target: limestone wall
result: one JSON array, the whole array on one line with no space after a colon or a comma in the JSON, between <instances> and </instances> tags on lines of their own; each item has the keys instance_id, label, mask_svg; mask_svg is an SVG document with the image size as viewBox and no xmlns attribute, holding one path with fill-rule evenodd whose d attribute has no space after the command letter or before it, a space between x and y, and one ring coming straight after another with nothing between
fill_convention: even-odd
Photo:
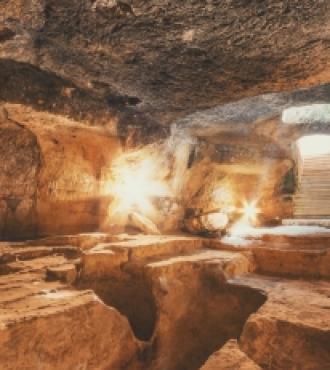
<instances>
[{"instance_id":1,"label":"limestone wall","mask_svg":"<svg viewBox=\"0 0 330 370\"><path fill-rule=\"evenodd\" d=\"M20 107L12 105L9 110L10 119L0 124L0 167L1 171L0 180L0 238L9 238L32 237L39 235L90 231L97 230L107 208L100 205L106 203L110 200L106 192L106 184L110 174L111 161L116 154L120 152L120 143L118 138L108 136L103 130L86 127L69 122L63 118L47 115L47 125L45 114L29 110L22 111Z\"/></svg>"},{"instance_id":2,"label":"limestone wall","mask_svg":"<svg viewBox=\"0 0 330 370\"><path fill-rule=\"evenodd\" d=\"M1 238L16 237L27 235L35 235L37 223L36 204L37 182L38 171L40 164L40 150L35 136L30 131L11 122L4 122L2 121L0 125L0 234Z\"/></svg>"},{"instance_id":3,"label":"limestone wall","mask_svg":"<svg viewBox=\"0 0 330 370\"><path fill-rule=\"evenodd\" d=\"M285 218L292 217L292 196L282 187L285 177L295 165L291 157L280 156L272 158L260 154L260 149L251 150L250 157L246 153L249 143L243 143L246 147L236 144L227 147L228 151L223 155L223 147L216 146L208 143L205 150L201 144L199 148L199 156L187 173L184 198L185 206L195 212L199 210L205 213L219 209L233 214L234 219L240 216L235 213L248 203L254 203L260 213L257 219L262 224ZM238 155L237 148L243 153L241 157Z\"/></svg>"}]
</instances>

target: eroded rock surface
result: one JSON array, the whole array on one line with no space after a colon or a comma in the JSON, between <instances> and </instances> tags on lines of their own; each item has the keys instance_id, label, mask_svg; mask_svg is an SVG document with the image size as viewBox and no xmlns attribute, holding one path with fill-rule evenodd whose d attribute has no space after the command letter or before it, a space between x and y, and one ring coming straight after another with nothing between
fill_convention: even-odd
<instances>
[{"instance_id":1,"label":"eroded rock surface","mask_svg":"<svg viewBox=\"0 0 330 370\"><path fill-rule=\"evenodd\" d=\"M25 236L34 235L36 227L36 217L37 178L40 166L40 152L35 135L28 129L14 122L9 120L6 116L2 116L0 123L0 136L1 140L0 151L0 182L1 186L0 195L0 233L1 237L7 237L15 234Z\"/></svg>"},{"instance_id":2,"label":"eroded rock surface","mask_svg":"<svg viewBox=\"0 0 330 370\"><path fill-rule=\"evenodd\" d=\"M19 238L70 232L91 231L98 229L105 217L110 200L109 195L108 184L111 174L111 160L122 151L119 138L110 136L106 131L86 127L75 122L52 115L41 113L20 105L6 105L9 117L0 122L1 193L0 198L0 234L2 238Z\"/></svg>"},{"instance_id":3,"label":"eroded rock surface","mask_svg":"<svg viewBox=\"0 0 330 370\"><path fill-rule=\"evenodd\" d=\"M263 284L269 289L268 299L264 306L255 314L250 317L245 326L240 340L241 348L257 363L263 368L272 369L290 369L294 367L306 369L327 369L330 365L330 359L329 342L330 338L329 323L329 282L305 282L297 280L289 281L266 279L264 283L257 282L260 288Z\"/></svg>"},{"instance_id":4,"label":"eroded rock surface","mask_svg":"<svg viewBox=\"0 0 330 370\"><path fill-rule=\"evenodd\" d=\"M49 235L43 239L0 244L0 368L6 370L109 370L190 370L205 369L325 370L330 368L329 337L329 282L330 272L329 235L289 237L250 238L243 246L231 245L221 240L182 236L139 236L84 233L107 228L110 198L109 185L112 159L124 149L137 149L142 144L153 143L158 152L165 149L159 166L166 168L159 180L171 182L175 191L157 202L164 211L155 226L135 217L130 223L142 230L178 232L183 216L235 209L238 214L246 202L255 201L260 213L259 222L274 223L293 214L292 199L297 189L297 154L293 144L302 135L330 132L328 109L330 90L329 58L330 8L327 0L220 1L118 0L1 0L0 10L0 239L18 239Z\"/></svg>"},{"instance_id":5,"label":"eroded rock surface","mask_svg":"<svg viewBox=\"0 0 330 370\"><path fill-rule=\"evenodd\" d=\"M6 1L1 3L1 16L0 53L2 62L13 61L58 75L74 84L80 86L111 106L124 109L138 107L137 111L148 113L165 123L197 110L213 107L221 103L266 91L286 90L329 81L328 59L329 11L328 1L320 0L316 3L309 0L288 2L284 1L218 1L177 3L168 1L85 1L17 1L13 3Z\"/></svg>"},{"instance_id":6,"label":"eroded rock surface","mask_svg":"<svg viewBox=\"0 0 330 370\"><path fill-rule=\"evenodd\" d=\"M238 344L236 340L230 340L219 350L212 354L204 365L200 370L259 370L261 369L257 364L247 357L245 353L241 351Z\"/></svg>"},{"instance_id":7,"label":"eroded rock surface","mask_svg":"<svg viewBox=\"0 0 330 370\"><path fill-rule=\"evenodd\" d=\"M182 236L140 236L96 234L80 234L41 239L29 242L1 243L0 258L0 288L2 292L0 301L1 341L0 359L4 369L34 369L39 365L49 369L69 370L78 366L86 369L143 370L163 370L224 369L259 369L274 370L291 369L297 366L303 369L326 369L329 364L329 330L328 326L329 282L325 280L298 280L260 275L260 265L252 242L252 247L229 247L216 240ZM321 250L329 240L324 238L319 246L303 238L299 240L307 247ZM271 252L274 241L263 241L261 249L273 259ZM290 242L292 250L298 252L299 236ZM295 273L294 252L292 257L293 277ZM277 275L284 274L277 264Z\"/></svg>"},{"instance_id":8,"label":"eroded rock surface","mask_svg":"<svg viewBox=\"0 0 330 370\"><path fill-rule=\"evenodd\" d=\"M211 242L212 247L218 249L238 250L242 251L247 250L252 252L258 271L264 274L295 277L297 278L302 277L308 279L312 278L316 279L321 278L327 279L330 277L329 268L329 257L330 247L328 230L324 228L325 234L321 233L322 227L317 235L315 233L292 236L283 234L274 235L266 233L262 235L249 236L245 239L238 238L238 243L235 243L235 237L231 238L224 237L223 242L215 241Z\"/></svg>"},{"instance_id":9,"label":"eroded rock surface","mask_svg":"<svg viewBox=\"0 0 330 370\"><path fill-rule=\"evenodd\" d=\"M230 183L239 202L260 193L260 204L265 222L292 217L292 195L298 185L292 180L297 170L292 145L298 137L317 131L329 133L329 123L310 120L299 125L285 124L281 119L282 111L287 108L329 103L329 6L327 1L264 1L188 1L176 4L172 1L90 1L5 1L1 1L0 30L0 100L59 115L63 125L68 125L67 117L82 125L102 126L105 133L120 137L127 147L135 147L140 144L160 140L169 135L169 125L174 124L186 133L200 139L191 152L187 166L187 197L178 206L181 216L191 201L193 209L211 208L213 187L226 188ZM95 204L90 198L88 209L83 210L81 230L71 228L68 232L84 231L96 223L91 219ZM35 217L30 197L18 209L20 219L28 215L30 221ZM29 225L17 224L17 229L32 229L34 220ZM202 181L205 171L208 175L209 186ZM0 216L4 210L8 206L1 202ZM51 115L42 122L52 121ZM48 222L44 229L52 229ZM327 116L315 114L325 120ZM224 205L219 201L218 208ZM175 222L176 232L179 223Z\"/></svg>"},{"instance_id":10,"label":"eroded rock surface","mask_svg":"<svg viewBox=\"0 0 330 370\"><path fill-rule=\"evenodd\" d=\"M1 346L0 355L2 368L7 370L18 369L33 370L40 367L47 369L72 369L76 368L105 369L111 368L115 369L136 368L133 363L139 348L138 342L134 338L126 318L117 311L103 304L92 291L85 291L81 292L74 290L70 286L57 281L46 281L46 268L51 270L58 269L68 263L67 259L59 255L49 248L49 257L41 257L39 252L45 252L45 247L33 247L35 254L31 253L32 249L26 248L24 256L18 253L16 247L7 247L6 252L2 251L1 256L1 268L3 265L3 257L5 253L17 259L14 263L9 261L6 265L9 270L1 272L0 280L1 298L0 306L1 334Z\"/></svg>"}]
</instances>

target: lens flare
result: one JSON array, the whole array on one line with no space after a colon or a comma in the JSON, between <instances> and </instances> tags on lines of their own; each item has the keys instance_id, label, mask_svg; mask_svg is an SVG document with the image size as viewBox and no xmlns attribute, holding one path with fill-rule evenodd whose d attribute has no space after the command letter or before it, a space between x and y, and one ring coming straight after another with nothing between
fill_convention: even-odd
<instances>
[{"instance_id":1,"label":"lens flare","mask_svg":"<svg viewBox=\"0 0 330 370\"><path fill-rule=\"evenodd\" d=\"M254 224L256 223L258 214L260 213L260 209L257 206L257 200L250 202L245 201L243 204L243 207L239 209L239 210L242 215L240 219L232 226L229 232L231 236L241 236L249 234L254 228Z\"/></svg>"},{"instance_id":2,"label":"lens flare","mask_svg":"<svg viewBox=\"0 0 330 370\"><path fill-rule=\"evenodd\" d=\"M257 208L257 201L254 201L250 203L246 202L244 202L242 210L243 216L244 219L250 223L254 223L256 221L258 213L260 212L259 208Z\"/></svg>"},{"instance_id":3,"label":"lens flare","mask_svg":"<svg viewBox=\"0 0 330 370\"><path fill-rule=\"evenodd\" d=\"M159 163L154 158L145 158L143 152L133 152L135 153L126 154L119 157L114 161L112 169L113 176L113 180L109 185L109 191L114 199L114 203L111 208L117 212L124 213L128 213L132 211L138 211L144 214L149 215L153 212L152 197L169 196L169 190L164 181L158 178L159 174Z\"/></svg>"}]
</instances>

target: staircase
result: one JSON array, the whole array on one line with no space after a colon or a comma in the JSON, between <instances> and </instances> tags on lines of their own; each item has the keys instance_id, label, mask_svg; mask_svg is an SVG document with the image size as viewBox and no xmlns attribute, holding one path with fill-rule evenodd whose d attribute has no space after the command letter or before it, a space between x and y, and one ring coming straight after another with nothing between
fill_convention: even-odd
<instances>
[{"instance_id":1,"label":"staircase","mask_svg":"<svg viewBox=\"0 0 330 370\"><path fill-rule=\"evenodd\" d=\"M303 157L300 174L299 185L299 189L294 198L294 214L295 218L330 218L330 155L307 156Z\"/></svg>"}]
</instances>

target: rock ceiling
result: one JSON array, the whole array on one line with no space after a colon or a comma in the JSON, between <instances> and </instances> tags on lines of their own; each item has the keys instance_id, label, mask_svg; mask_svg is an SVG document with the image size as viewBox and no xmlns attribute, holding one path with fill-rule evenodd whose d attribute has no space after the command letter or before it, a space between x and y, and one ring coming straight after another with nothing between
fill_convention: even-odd
<instances>
[{"instance_id":1,"label":"rock ceiling","mask_svg":"<svg viewBox=\"0 0 330 370\"><path fill-rule=\"evenodd\" d=\"M47 0L0 0L0 99L37 105L42 109L70 115L95 123L107 124L112 127L118 122L127 120L136 122L169 124L197 111L209 109L228 102L269 92L288 91L329 82L330 38L330 6L327 0L261 1L254 0L191 1L150 0L146 1L134 0L125 2L106 0L61 1Z\"/></svg>"}]
</instances>

